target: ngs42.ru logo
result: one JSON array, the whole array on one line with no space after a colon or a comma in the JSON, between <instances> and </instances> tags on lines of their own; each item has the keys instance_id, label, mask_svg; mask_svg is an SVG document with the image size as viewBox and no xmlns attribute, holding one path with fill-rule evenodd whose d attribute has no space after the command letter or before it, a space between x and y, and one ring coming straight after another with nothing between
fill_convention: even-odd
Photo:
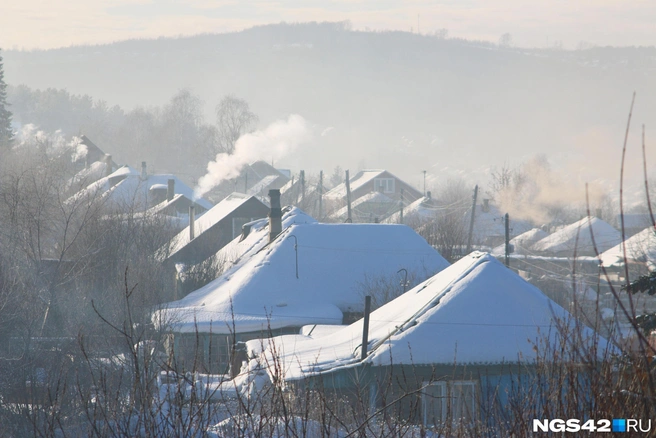
<instances>
[{"instance_id":1,"label":"ngs42.ru logo","mask_svg":"<svg viewBox=\"0 0 656 438\"><path fill-rule=\"evenodd\" d=\"M593 432L597 433L612 432L616 433L629 432L641 432L646 433L651 431L651 419L646 420L638 419L614 419L610 420L606 419L595 420L591 419L583 421L578 419L554 419L550 420L546 419L533 419L533 432Z\"/></svg>"}]
</instances>

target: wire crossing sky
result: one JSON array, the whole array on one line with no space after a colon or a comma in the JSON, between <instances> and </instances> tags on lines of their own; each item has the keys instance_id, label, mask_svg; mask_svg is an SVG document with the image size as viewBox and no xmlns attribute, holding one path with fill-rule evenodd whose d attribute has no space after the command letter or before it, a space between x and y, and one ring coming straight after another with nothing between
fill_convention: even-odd
<instances>
[{"instance_id":1,"label":"wire crossing sky","mask_svg":"<svg viewBox=\"0 0 656 438\"><path fill-rule=\"evenodd\" d=\"M529 2L522 0L329 0L282 0L274 2L247 0L75 0L44 2L40 0L0 0L0 47L7 49L44 49L77 45L108 43L133 38L151 38L238 31L257 25L282 22L333 21L350 21L354 30L397 30L427 34L439 34L450 37L499 42L501 35L510 34L506 42L516 46L573 49L594 46L656 46L656 2L648 0L536 0Z\"/></svg>"}]
</instances>

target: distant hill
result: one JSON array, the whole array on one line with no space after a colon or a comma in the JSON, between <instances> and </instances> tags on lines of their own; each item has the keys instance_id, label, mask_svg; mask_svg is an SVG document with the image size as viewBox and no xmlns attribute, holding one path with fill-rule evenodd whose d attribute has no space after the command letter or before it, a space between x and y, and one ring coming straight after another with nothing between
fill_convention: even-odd
<instances>
[{"instance_id":1,"label":"distant hill","mask_svg":"<svg viewBox=\"0 0 656 438\"><path fill-rule=\"evenodd\" d=\"M455 168L479 169L506 161L517 162L537 152L546 152L558 162L572 161L592 171L617 172L591 163L590 152L605 153L620 146L632 91L637 90L636 121L656 125L656 48L599 48L577 51L500 48L490 44L398 32L353 32L340 24L312 23L262 26L236 33L153 40L133 40L104 45L29 52L3 51L6 80L11 85L24 84L32 88L64 88L74 94L87 94L127 110L139 105L162 105L178 90L186 86L204 100L208 119L220 98L229 92L245 99L260 117L260 126L295 112L316 124L319 132L334 126L326 136L319 136L313 145L279 163L281 167L331 170L333 166L389 168L418 185L423 168L435 175L449 174Z\"/></svg>"}]
</instances>

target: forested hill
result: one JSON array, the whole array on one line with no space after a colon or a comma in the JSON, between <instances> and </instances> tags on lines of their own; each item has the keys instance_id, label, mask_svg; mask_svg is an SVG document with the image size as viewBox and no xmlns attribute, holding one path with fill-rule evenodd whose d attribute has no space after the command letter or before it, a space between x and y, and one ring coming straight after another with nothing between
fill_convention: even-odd
<instances>
[{"instance_id":1,"label":"forested hill","mask_svg":"<svg viewBox=\"0 0 656 438\"><path fill-rule=\"evenodd\" d=\"M523 49L403 32L356 32L341 24L264 25L237 33L154 40L133 40L104 45L26 52L3 50L6 81L13 86L24 84L32 89L59 88L74 94L85 94L129 110L137 106L164 105L180 88L188 88L204 101L204 113L210 121L213 108L224 95L233 94L246 100L260 119L260 127L293 112L300 114L322 129L333 127L328 134L282 164L327 169L338 163L345 167L389 167L404 175L418 175L422 169L449 173L448 167L472 168L509 161L546 151L558 160L565 156L583 159L590 150L606 150L620 142L632 93L637 90L636 114L639 122L656 125L656 48L596 48L576 51ZM20 101L14 106L18 121L31 122L21 116ZM150 152L146 144L142 156Z\"/></svg>"}]
</instances>

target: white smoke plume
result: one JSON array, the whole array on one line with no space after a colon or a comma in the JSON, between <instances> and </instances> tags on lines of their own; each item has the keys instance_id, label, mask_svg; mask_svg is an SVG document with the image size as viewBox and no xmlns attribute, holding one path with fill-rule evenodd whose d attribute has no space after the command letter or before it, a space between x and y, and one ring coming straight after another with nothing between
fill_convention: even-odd
<instances>
[{"instance_id":1,"label":"white smoke plume","mask_svg":"<svg viewBox=\"0 0 656 438\"><path fill-rule=\"evenodd\" d=\"M88 152L88 147L82 143L82 139L80 137L74 136L69 144L69 146L73 151L71 156L72 162L76 162L86 157Z\"/></svg>"},{"instance_id":2,"label":"white smoke plume","mask_svg":"<svg viewBox=\"0 0 656 438\"><path fill-rule=\"evenodd\" d=\"M234 154L218 153L214 161L208 163L206 175L200 178L194 193L196 198L202 196L223 181L233 178L239 175L242 168L251 162L260 159L277 160L292 152L301 144L311 138L312 131L305 119L298 115L290 115L288 119L274 122L263 130L243 135L236 141Z\"/></svg>"}]
</instances>

